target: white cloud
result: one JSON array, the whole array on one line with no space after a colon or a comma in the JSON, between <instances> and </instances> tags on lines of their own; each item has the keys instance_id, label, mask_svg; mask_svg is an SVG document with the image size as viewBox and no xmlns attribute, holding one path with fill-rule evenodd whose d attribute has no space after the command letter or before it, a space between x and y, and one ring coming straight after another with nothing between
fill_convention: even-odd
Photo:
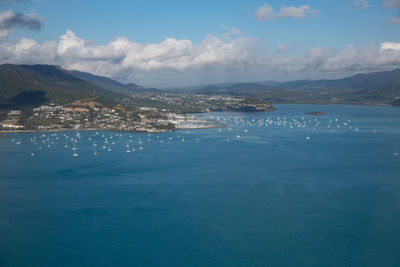
<instances>
[{"instance_id":1,"label":"white cloud","mask_svg":"<svg viewBox=\"0 0 400 267\"><path fill-rule=\"evenodd\" d=\"M256 12L255 15L259 20L263 21L275 19L300 19L305 18L309 16L315 15L319 13L319 10L313 9L311 9L311 7L307 5L303 5L298 7L292 6L287 6L283 5L280 11L277 14L274 10L269 4L265 3L264 6L262 6L258 7Z\"/></svg>"},{"instance_id":2,"label":"white cloud","mask_svg":"<svg viewBox=\"0 0 400 267\"><path fill-rule=\"evenodd\" d=\"M287 52L291 49L287 46L285 45L277 45L275 49L275 51L278 53L282 53Z\"/></svg>"},{"instance_id":3,"label":"white cloud","mask_svg":"<svg viewBox=\"0 0 400 267\"><path fill-rule=\"evenodd\" d=\"M223 30L227 31L222 35L227 39L231 39L231 35L238 36L238 35L242 35L243 33L237 28L233 27L231 28L227 26L224 24L219 24L219 28L220 26Z\"/></svg>"},{"instance_id":4,"label":"white cloud","mask_svg":"<svg viewBox=\"0 0 400 267\"><path fill-rule=\"evenodd\" d=\"M348 45L345 49L338 51L334 49L319 47L311 49L306 53L299 54L275 53L285 51L288 47L279 45L274 52L264 48L257 40L245 37L241 35L225 39L214 36L207 36L200 44L193 44L190 40L182 39L167 38L162 42L149 44L134 42L122 37L116 39L105 45L100 45L77 36L71 31L67 31L59 40L40 43L28 38L0 40L0 63L29 64L56 64L68 69L74 69L115 78L127 82L136 82L147 85L156 86L188 85L199 83L232 81L277 80L284 80L302 78L315 78L340 76L360 72L375 71L400 67L400 43L382 43L378 47L373 44L362 46Z\"/></svg>"},{"instance_id":5,"label":"white cloud","mask_svg":"<svg viewBox=\"0 0 400 267\"><path fill-rule=\"evenodd\" d=\"M367 0L354 0L354 4L359 7L366 8L370 7L369 6L369 4Z\"/></svg>"},{"instance_id":6,"label":"white cloud","mask_svg":"<svg viewBox=\"0 0 400 267\"><path fill-rule=\"evenodd\" d=\"M381 51L388 50L400 51L400 43L388 42L383 42L385 43L381 43L380 48Z\"/></svg>"},{"instance_id":7,"label":"white cloud","mask_svg":"<svg viewBox=\"0 0 400 267\"><path fill-rule=\"evenodd\" d=\"M235 28L231 28L229 32L234 35L242 35L242 33L239 29Z\"/></svg>"}]
</instances>

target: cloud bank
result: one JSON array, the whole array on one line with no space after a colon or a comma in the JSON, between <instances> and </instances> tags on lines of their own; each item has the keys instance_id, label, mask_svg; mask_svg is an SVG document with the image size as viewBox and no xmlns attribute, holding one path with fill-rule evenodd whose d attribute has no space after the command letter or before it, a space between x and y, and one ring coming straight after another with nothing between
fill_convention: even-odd
<instances>
[{"instance_id":1,"label":"cloud bank","mask_svg":"<svg viewBox=\"0 0 400 267\"><path fill-rule=\"evenodd\" d=\"M262 6L258 7L256 12L255 15L256 16L258 20L263 21L277 19L300 19L315 15L319 13L319 10L311 9L311 7L307 5L303 5L298 7L292 6L287 6L283 5L280 11L276 13L272 7L266 3Z\"/></svg>"},{"instance_id":2,"label":"cloud bank","mask_svg":"<svg viewBox=\"0 0 400 267\"><path fill-rule=\"evenodd\" d=\"M0 63L29 64L56 64L68 69L74 69L114 78L127 82L136 82L153 86L175 86L224 81L279 80L288 80L300 78L310 78L333 77L361 72L376 71L400 67L400 43L383 43L377 46L373 44L362 46L349 45L341 51L327 48L318 47L300 54L275 53L275 48L267 49L255 39L237 35L227 38L208 36L199 44L193 44L190 40L182 39L167 38L161 42L147 44L131 41L122 37L116 39L105 45L99 45L91 41L78 37L72 31L68 31L57 41L51 41L40 43L28 38L16 39L11 38L0 40ZM286 47L282 46L277 48L283 52Z\"/></svg>"}]
</instances>

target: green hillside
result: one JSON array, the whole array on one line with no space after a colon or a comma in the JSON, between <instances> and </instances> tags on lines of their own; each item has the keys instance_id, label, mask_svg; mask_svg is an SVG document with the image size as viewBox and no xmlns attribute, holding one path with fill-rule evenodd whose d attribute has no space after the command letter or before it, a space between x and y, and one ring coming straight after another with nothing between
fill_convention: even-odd
<instances>
[{"instance_id":1,"label":"green hillside","mask_svg":"<svg viewBox=\"0 0 400 267\"><path fill-rule=\"evenodd\" d=\"M160 90L145 88L136 84L132 83L124 84L107 77L100 76L85 72L78 71L74 70L71 70L70 73L74 76L85 81L87 81L103 88L107 89L116 93L128 95L135 93L142 92L154 92Z\"/></svg>"},{"instance_id":2,"label":"green hillside","mask_svg":"<svg viewBox=\"0 0 400 267\"><path fill-rule=\"evenodd\" d=\"M4 64L0 66L0 105L4 108L10 107L15 108L15 107L34 106L49 101L61 104L69 103L76 100L84 98L91 98L103 104L111 104L119 96L117 94L91 83L78 78L72 75L67 71L58 66L46 65L20 65Z\"/></svg>"}]
</instances>

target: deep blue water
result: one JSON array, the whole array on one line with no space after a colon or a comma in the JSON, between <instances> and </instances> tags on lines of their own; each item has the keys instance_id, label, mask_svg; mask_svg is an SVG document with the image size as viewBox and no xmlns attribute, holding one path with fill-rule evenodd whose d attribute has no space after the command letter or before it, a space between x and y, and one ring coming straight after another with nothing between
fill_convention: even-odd
<instances>
[{"instance_id":1,"label":"deep blue water","mask_svg":"<svg viewBox=\"0 0 400 267\"><path fill-rule=\"evenodd\" d=\"M228 124L225 129L186 130L157 134L138 134L94 131L48 133L10 134L10 138L0 138L0 266L293 266L400 266L400 157L392 154L400 149L400 109L391 107L286 105L278 105L277 111L266 113L219 113L201 114L200 117L212 117ZM313 111L322 111L330 114L326 116L303 115ZM74 142L78 156L74 157L72 149ZM127 144L137 151L127 153Z\"/></svg>"}]
</instances>

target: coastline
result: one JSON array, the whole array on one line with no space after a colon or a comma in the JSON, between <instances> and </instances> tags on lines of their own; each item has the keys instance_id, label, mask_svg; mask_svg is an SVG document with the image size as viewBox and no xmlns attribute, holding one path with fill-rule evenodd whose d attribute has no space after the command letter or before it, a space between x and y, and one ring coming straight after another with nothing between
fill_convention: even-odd
<instances>
[{"instance_id":1,"label":"coastline","mask_svg":"<svg viewBox=\"0 0 400 267\"><path fill-rule=\"evenodd\" d=\"M8 138L9 136L3 134L6 133L30 133L51 132L74 131L116 131L121 132L144 133L157 133L167 131L164 130L145 131L141 130L127 130L117 129L95 128L82 128L78 129L64 128L57 129L50 129L40 130L30 129L22 130L24 129L14 130L0 130L0 138ZM296 105L313 106L311 107L319 106L323 106L327 107L332 106L351 106L368 107L391 108L399 108L399 106L393 105L378 105L362 104L326 103L322 104L308 103L294 103L290 104L286 103L277 103L276 106ZM203 122L198 123L201 124L207 124L202 126L196 127L177 127L172 130L167 130L168 131L185 130L197 130L217 128L223 128L227 126L226 124L217 122L211 122L207 123ZM325 116L330 114L328 113L319 111L317 112L304 112L303 114L318 116ZM275 108L273 110L265 111L260 112L273 112L279 109ZM203 114L203 112L195 112L194 114ZM211 111L214 112L225 112L223 111ZM232 112L241 112L239 111L229 111ZM205 113L211 113L210 111ZM242 113L248 113L247 111ZM314 114L319 113L321 114Z\"/></svg>"},{"instance_id":2,"label":"coastline","mask_svg":"<svg viewBox=\"0 0 400 267\"><path fill-rule=\"evenodd\" d=\"M227 126L227 124L220 123L216 123L213 125L207 125L196 127L180 127L175 129L178 130L197 130L206 129L219 128L223 128Z\"/></svg>"},{"instance_id":3,"label":"coastline","mask_svg":"<svg viewBox=\"0 0 400 267\"><path fill-rule=\"evenodd\" d=\"M209 123L212 125L207 125L195 127L178 127L172 130L161 130L147 131L139 130L135 131L131 131L119 129L115 129L95 128L86 128L76 129L62 128L58 129L36 130L32 129L26 130L0 130L0 138L6 138L10 136L2 135L2 133L31 133L52 132L74 131L107 131L122 132L143 133L158 133L167 131L186 130L199 130L204 129L219 128L223 128L227 126L226 124L214 122L215 123Z\"/></svg>"},{"instance_id":4,"label":"coastline","mask_svg":"<svg viewBox=\"0 0 400 267\"><path fill-rule=\"evenodd\" d=\"M0 138L2 133L29 133L46 132L51 132L70 131L91 131L102 130L106 130L104 129L87 128L83 129L72 129L62 128L60 129L56 129L38 130L31 129L23 130L0 130Z\"/></svg>"}]
</instances>

